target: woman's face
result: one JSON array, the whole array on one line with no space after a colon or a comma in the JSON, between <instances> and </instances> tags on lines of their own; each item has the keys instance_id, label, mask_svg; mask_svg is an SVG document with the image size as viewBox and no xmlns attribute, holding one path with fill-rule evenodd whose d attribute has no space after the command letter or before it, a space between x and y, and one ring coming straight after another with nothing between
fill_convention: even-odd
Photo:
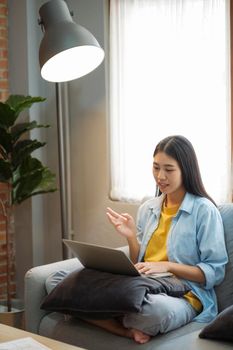
<instances>
[{"instance_id":1,"label":"woman's face","mask_svg":"<svg viewBox=\"0 0 233 350\"><path fill-rule=\"evenodd\" d=\"M165 194L172 194L181 190L183 191L184 190L181 170L177 161L163 152L159 152L155 155L153 163L153 175L158 186L161 192Z\"/></svg>"}]
</instances>

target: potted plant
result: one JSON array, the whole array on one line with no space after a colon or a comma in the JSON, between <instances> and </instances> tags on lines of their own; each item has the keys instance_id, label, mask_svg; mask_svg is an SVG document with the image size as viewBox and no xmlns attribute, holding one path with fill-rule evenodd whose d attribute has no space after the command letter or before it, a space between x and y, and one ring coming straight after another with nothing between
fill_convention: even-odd
<instances>
[{"instance_id":1,"label":"potted plant","mask_svg":"<svg viewBox=\"0 0 233 350\"><path fill-rule=\"evenodd\" d=\"M45 99L41 97L35 97L19 95L11 95L4 103L0 101L0 182L5 183L7 195L4 199L0 199L0 211L5 219L6 235L6 257L7 261L6 265L7 281L7 312L12 312L12 300L10 288L11 278L11 271L12 259L11 244L9 236L10 232L10 222L14 206L19 204L34 195L56 191L55 180L55 176L47 167L42 164L40 160L32 156L32 152L44 146L45 143L29 137L29 131L36 128L47 127L49 125L39 125L36 121L26 122L18 122L18 118L22 111L29 109L34 103L43 102Z\"/></svg>"}]
</instances>

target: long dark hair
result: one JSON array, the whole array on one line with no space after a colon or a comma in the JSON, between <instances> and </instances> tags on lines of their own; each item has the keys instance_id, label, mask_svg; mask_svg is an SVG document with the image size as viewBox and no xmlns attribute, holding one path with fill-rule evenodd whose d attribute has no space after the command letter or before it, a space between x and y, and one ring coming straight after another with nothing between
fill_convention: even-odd
<instances>
[{"instance_id":1,"label":"long dark hair","mask_svg":"<svg viewBox=\"0 0 233 350\"><path fill-rule=\"evenodd\" d=\"M207 198L211 201L216 205L213 199L207 193L203 184L197 159L195 151L190 141L183 136L178 135L174 135L165 138L158 143L154 151L153 157L159 152L163 152L177 161L181 170L183 183L185 190L190 193L198 196Z\"/></svg>"}]
</instances>

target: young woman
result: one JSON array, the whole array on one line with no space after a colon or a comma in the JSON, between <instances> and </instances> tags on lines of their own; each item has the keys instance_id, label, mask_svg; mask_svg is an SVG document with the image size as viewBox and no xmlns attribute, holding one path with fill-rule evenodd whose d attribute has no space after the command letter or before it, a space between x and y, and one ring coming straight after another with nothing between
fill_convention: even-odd
<instances>
[{"instance_id":1,"label":"young woman","mask_svg":"<svg viewBox=\"0 0 233 350\"><path fill-rule=\"evenodd\" d=\"M192 290L183 297L179 298L172 297L165 294L148 295L145 299L141 313L126 314L121 320L97 320L91 322L104 328L116 334L132 338L139 343L145 343L158 333L165 333L186 324L191 321L209 322L217 315L217 306L214 286L218 284L223 280L225 270L224 266L227 262L227 255L225 247L223 227L220 214L215 204L206 192L202 182L197 159L192 145L184 136L171 136L164 139L156 146L153 156L153 174L159 190L159 196L143 203L138 210L137 225L129 214L125 213L119 214L108 207L107 212L108 218L115 228L117 232L127 239L131 258L139 272L150 274L157 272L171 272L186 283Z\"/></svg>"}]
</instances>

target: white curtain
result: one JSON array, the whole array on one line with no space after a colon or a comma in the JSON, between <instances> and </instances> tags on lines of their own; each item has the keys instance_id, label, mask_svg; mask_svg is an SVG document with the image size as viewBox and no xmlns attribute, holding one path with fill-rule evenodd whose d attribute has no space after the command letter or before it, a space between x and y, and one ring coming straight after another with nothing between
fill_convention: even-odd
<instances>
[{"instance_id":1,"label":"white curtain","mask_svg":"<svg viewBox=\"0 0 233 350\"><path fill-rule=\"evenodd\" d=\"M111 182L110 195L112 199L124 201L139 201L146 196L154 195L155 185L152 175L153 152L156 145L162 138L174 134L184 135L192 142L198 157L204 184L207 190L218 204L230 200L230 35L229 0L110 0L110 56L109 89Z\"/></svg>"}]
</instances>

